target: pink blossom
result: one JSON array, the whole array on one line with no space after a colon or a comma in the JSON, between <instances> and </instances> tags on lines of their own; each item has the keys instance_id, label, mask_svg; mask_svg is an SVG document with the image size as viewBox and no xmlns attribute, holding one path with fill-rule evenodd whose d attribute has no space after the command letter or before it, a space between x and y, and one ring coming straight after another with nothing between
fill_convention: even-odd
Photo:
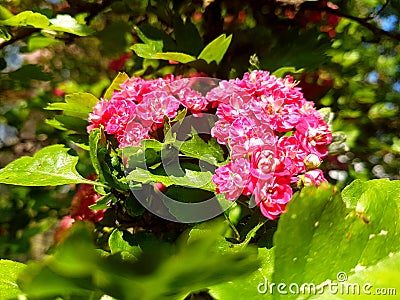
<instances>
[{"instance_id":1,"label":"pink blossom","mask_svg":"<svg viewBox=\"0 0 400 300\"><path fill-rule=\"evenodd\" d=\"M259 146L254 149L251 156L251 174L255 177L259 179L266 180L271 179L274 173L276 164L275 153L275 149L267 145L262 145L264 146Z\"/></svg>"},{"instance_id":2,"label":"pink blossom","mask_svg":"<svg viewBox=\"0 0 400 300\"><path fill-rule=\"evenodd\" d=\"M255 202L259 206L261 211L264 216L272 220L273 220L283 212L285 211L286 205L291 199L293 194L292 189L290 185L290 180L286 177L274 177L272 181L259 181L254 191Z\"/></svg>"},{"instance_id":3,"label":"pink blossom","mask_svg":"<svg viewBox=\"0 0 400 300\"><path fill-rule=\"evenodd\" d=\"M124 131L128 122L132 120L135 116L136 104L131 100L121 100L111 99L109 104L106 110L108 115L111 115L105 126L105 131L110 134L115 134Z\"/></svg>"},{"instance_id":4,"label":"pink blossom","mask_svg":"<svg viewBox=\"0 0 400 300\"><path fill-rule=\"evenodd\" d=\"M96 103L97 104L93 107L93 111L89 114L88 121L90 125L86 127L88 132L89 132L94 129L99 127L101 125L106 125L111 116L108 110L107 109L110 103L109 101L103 99Z\"/></svg>"},{"instance_id":5,"label":"pink blossom","mask_svg":"<svg viewBox=\"0 0 400 300\"><path fill-rule=\"evenodd\" d=\"M144 95L141 103L137 105L136 112L138 119L141 120L144 126L150 126L154 123L164 123L164 116L167 116L169 118L173 118L177 115L177 111L180 104L178 100L173 96L166 91L162 90L157 90Z\"/></svg>"},{"instance_id":6,"label":"pink blossom","mask_svg":"<svg viewBox=\"0 0 400 300\"><path fill-rule=\"evenodd\" d=\"M276 156L279 163L276 168L275 173L281 176L292 176L296 175L305 171L304 158L308 153L303 149L301 144L299 140L294 136L282 136L278 141L276 148Z\"/></svg>"},{"instance_id":7,"label":"pink blossom","mask_svg":"<svg viewBox=\"0 0 400 300\"><path fill-rule=\"evenodd\" d=\"M207 104L208 106L208 101L200 92L192 90L193 89L187 88L182 88L178 93L178 97L181 103L193 113L200 112L206 110Z\"/></svg>"},{"instance_id":8,"label":"pink blossom","mask_svg":"<svg viewBox=\"0 0 400 300\"><path fill-rule=\"evenodd\" d=\"M121 147L130 146L139 146L142 139L149 139L150 137L148 133L149 129L144 127L143 126L142 124L136 121L132 121L127 125L126 130L117 134L116 137L119 143L120 148Z\"/></svg>"},{"instance_id":9,"label":"pink blossom","mask_svg":"<svg viewBox=\"0 0 400 300\"><path fill-rule=\"evenodd\" d=\"M317 112L313 114L305 115L299 122L296 126L296 130L295 134L294 134L301 143L305 150L306 150L317 155L321 158L325 157L328 153L327 146L332 140L332 134L329 126Z\"/></svg>"},{"instance_id":10,"label":"pink blossom","mask_svg":"<svg viewBox=\"0 0 400 300\"><path fill-rule=\"evenodd\" d=\"M249 161L243 158L238 158L240 159L230 161L228 164L221 167L217 169L212 179L216 186L217 193L224 193L227 200L236 200L241 194L245 188L248 183L249 179L250 169L250 165Z\"/></svg>"},{"instance_id":11,"label":"pink blossom","mask_svg":"<svg viewBox=\"0 0 400 300\"><path fill-rule=\"evenodd\" d=\"M311 185L318 186L323 182L327 182L327 181L324 176L322 170L318 169L314 169L316 170L312 170L305 173L301 178L305 186L309 186Z\"/></svg>"}]
</instances>

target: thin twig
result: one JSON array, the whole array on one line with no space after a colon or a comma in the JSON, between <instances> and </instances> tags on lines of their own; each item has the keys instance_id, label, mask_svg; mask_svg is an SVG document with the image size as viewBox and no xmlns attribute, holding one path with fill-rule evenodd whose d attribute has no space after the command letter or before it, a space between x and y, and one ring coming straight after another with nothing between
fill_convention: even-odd
<instances>
[{"instance_id":1,"label":"thin twig","mask_svg":"<svg viewBox=\"0 0 400 300\"><path fill-rule=\"evenodd\" d=\"M368 22L368 19L363 18L351 15L341 11L337 9L333 9L329 7L323 6L318 6L309 5L302 7L302 9L312 11L319 11L349 19L354 21L358 23L369 30L376 35L380 36L385 36L395 40L400 41L400 33L390 32L377 27L374 25Z\"/></svg>"}]
</instances>

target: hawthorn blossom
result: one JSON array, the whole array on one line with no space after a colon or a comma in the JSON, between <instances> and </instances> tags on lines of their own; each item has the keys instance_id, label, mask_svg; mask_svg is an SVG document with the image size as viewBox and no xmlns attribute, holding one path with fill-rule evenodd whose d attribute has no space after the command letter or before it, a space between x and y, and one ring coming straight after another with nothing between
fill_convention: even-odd
<instances>
[{"instance_id":1,"label":"hawthorn blossom","mask_svg":"<svg viewBox=\"0 0 400 300\"><path fill-rule=\"evenodd\" d=\"M271 180L265 181L259 181L253 193L254 195L256 204L259 206L261 211L264 216L272 220L273 220L285 211L286 205L291 199L293 194L292 189L290 185L290 179L287 177L274 177L272 181Z\"/></svg>"},{"instance_id":2,"label":"hawthorn blossom","mask_svg":"<svg viewBox=\"0 0 400 300\"><path fill-rule=\"evenodd\" d=\"M327 181L324 176L322 170L318 169L314 170L312 170L305 173L301 177L302 180L304 185L307 186L318 186L322 183Z\"/></svg>"},{"instance_id":3,"label":"hawthorn blossom","mask_svg":"<svg viewBox=\"0 0 400 300\"><path fill-rule=\"evenodd\" d=\"M242 78L220 81L216 87L215 82L199 81L195 78L184 78L171 75L153 80L147 80L140 78L130 78L120 85L120 89L115 91L110 99L103 99L96 104L89 116L88 132L103 125L106 133L115 137L120 147L131 146L140 146L142 140L156 137L155 131L163 127L166 119L172 120L181 109L187 109L194 117L212 109L216 109L215 115L219 118L211 130L211 134L219 144L226 146L229 151L229 159L227 164L218 168L212 178L218 193L225 194L226 200L235 200L242 195L254 197L256 203L265 217L273 220L285 211L287 203L291 200L293 191L291 185L301 180L305 185L319 185L326 180L319 166L328 153L327 146L333 139L330 127L315 108L314 103L306 100L292 76L278 78L266 71L258 70L244 74ZM205 95L195 89L206 84L212 87Z\"/></svg>"},{"instance_id":4,"label":"hawthorn blossom","mask_svg":"<svg viewBox=\"0 0 400 300\"><path fill-rule=\"evenodd\" d=\"M215 174L212 180L216 184L217 188L217 193L224 193L227 200L236 200L240 196L247 185L249 180L250 170L250 164L248 160L243 158L238 158L240 159L230 161L228 164L221 167L217 169Z\"/></svg>"}]
</instances>

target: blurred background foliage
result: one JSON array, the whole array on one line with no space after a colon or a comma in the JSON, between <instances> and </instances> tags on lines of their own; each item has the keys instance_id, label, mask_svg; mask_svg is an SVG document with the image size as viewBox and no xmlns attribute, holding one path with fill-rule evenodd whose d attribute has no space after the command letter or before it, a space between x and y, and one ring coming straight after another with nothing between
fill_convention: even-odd
<instances>
[{"instance_id":1,"label":"blurred background foliage","mask_svg":"<svg viewBox=\"0 0 400 300\"><path fill-rule=\"evenodd\" d=\"M335 1L269 0L233 1L229 0L200 1L174 0L127 0L123 1L97 0L46 0L1 0L0 10L0 167L23 155L30 155L46 145L64 143L73 148L81 157L78 169L83 176L93 172L88 155L78 147L79 139L69 139L78 133L54 128L54 122L48 121L57 116L56 112L44 110L48 103L60 102L66 93L89 92L100 98L118 71L125 72L132 76L152 78L169 74L182 75L200 74L223 79L236 78L248 70L257 68L273 72L283 67L297 79L307 99L315 102L317 107L329 106L335 114L333 130L347 135L347 150L339 142L337 151L328 157L324 167L328 179L342 187L354 180L380 178L400 179L400 121L399 117L400 93L400 44L400 1L368 0ZM73 186L38 188L14 187L0 185L0 257L24 261L40 256L49 246L46 237L61 217L67 214L72 196L77 189ZM87 25L90 30L85 36L28 26L15 26L1 25L3 20L26 10L40 13L52 19L63 14L73 16L79 25ZM197 57L203 48L221 34L232 35L232 41L220 64L198 60L181 64L173 59L156 59L155 53L180 52Z\"/></svg>"}]
</instances>

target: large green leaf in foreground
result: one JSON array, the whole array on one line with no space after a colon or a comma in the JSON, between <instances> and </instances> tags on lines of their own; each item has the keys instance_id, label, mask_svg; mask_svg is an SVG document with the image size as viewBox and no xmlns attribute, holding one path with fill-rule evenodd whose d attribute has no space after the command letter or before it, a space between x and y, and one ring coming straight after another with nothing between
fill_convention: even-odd
<instances>
[{"instance_id":1,"label":"large green leaf in foreground","mask_svg":"<svg viewBox=\"0 0 400 300\"><path fill-rule=\"evenodd\" d=\"M400 292L400 219L399 215L400 199L400 181L378 180L363 182L357 180L344 189L341 196L333 187L307 188L295 195L288 207L288 212L282 215L274 239L274 247L269 250L259 249L259 258L262 262L261 268L246 277L210 287L210 294L217 299L360 299L385 298L377 294L382 292L393 295L388 299L398 299L393 294ZM278 292L279 283L282 292Z\"/></svg>"},{"instance_id":2,"label":"large green leaf in foreground","mask_svg":"<svg viewBox=\"0 0 400 300\"><path fill-rule=\"evenodd\" d=\"M131 246L122 240L123 236L116 230L110 240L111 254L95 250L88 231L79 224L75 224L72 234L58 247L54 254L39 262L30 263L26 271L20 276L19 284L28 297L42 299L49 297L62 296L68 300L79 296L85 299L99 299L103 293L118 299L140 300L183 299L191 291L195 291L211 285L230 280L239 276L244 276L257 268L258 264L254 251L250 249L243 249L239 251L232 251L229 243L225 241L224 249L220 249L216 245L221 245L221 237L218 233L222 228L204 231L194 236L189 232L190 239L182 240L180 244L175 246L155 240L151 247L145 247L148 237L144 240L137 236L131 238L141 247Z\"/></svg>"},{"instance_id":3,"label":"large green leaf in foreground","mask_svg":"<svg viewBox=\"0 0 400 300\"><path fill-rule=\"evenodd\" d=\"M333 192L331 187L322 187L318 189L305 189L294 198L288 208L288 212L282 216L276 233L274 237L275 249L275 265L272 281L277 284L282 282L288 285L295 283L299 285L306 283L320 284L325 283L324 297L328 299L333 296L326 284L329 280L336 284L346 285L359 282L361 289L359 298L364 296L362 289L362 283L369 282L372 286L371 293L377 288L396 288L400 293L400 280L399 276L400 262L400 229L399 222L400 194L400 181L378 180L363 182L357 180L344 189L341 200L340 193ZM336 293L334 297L353 299L357 296L350 292L344 293ZM276 293L276 298L298 298L299 294L280 295ZM315 299L320 299L322 295L314 295Z\"/></svg>"},{"instance_id":4,"label":"large green leaf in foreground","mask_svg":"<svg viewBox=\"0 0 400 300\"><path fill-rule=\"evenodd\" d=\"M12 261L6 260L0 260L0 299L8 299L15 298L22 293L19 288L16 282L18 274L25 268L24 264Z\"/></svg>"},{"instance_id":5,"label":"large green leaf in foreground","mask_svg":"<svg viewBox=\"0 0 400 300\"><path fill-rule=\"evenodd\" d=\"M64 147L64 145L54 145L43 148L32 157L24 156L12 162L2 169L0 171L0 183L27 186L54 186L68 184L73 184L86 183L96 185L103 185L100 183L84 179L76 170L75 167L78 161L78 157L70 155L67 153L69 149Z\"/></svg>"}]
</instances>

